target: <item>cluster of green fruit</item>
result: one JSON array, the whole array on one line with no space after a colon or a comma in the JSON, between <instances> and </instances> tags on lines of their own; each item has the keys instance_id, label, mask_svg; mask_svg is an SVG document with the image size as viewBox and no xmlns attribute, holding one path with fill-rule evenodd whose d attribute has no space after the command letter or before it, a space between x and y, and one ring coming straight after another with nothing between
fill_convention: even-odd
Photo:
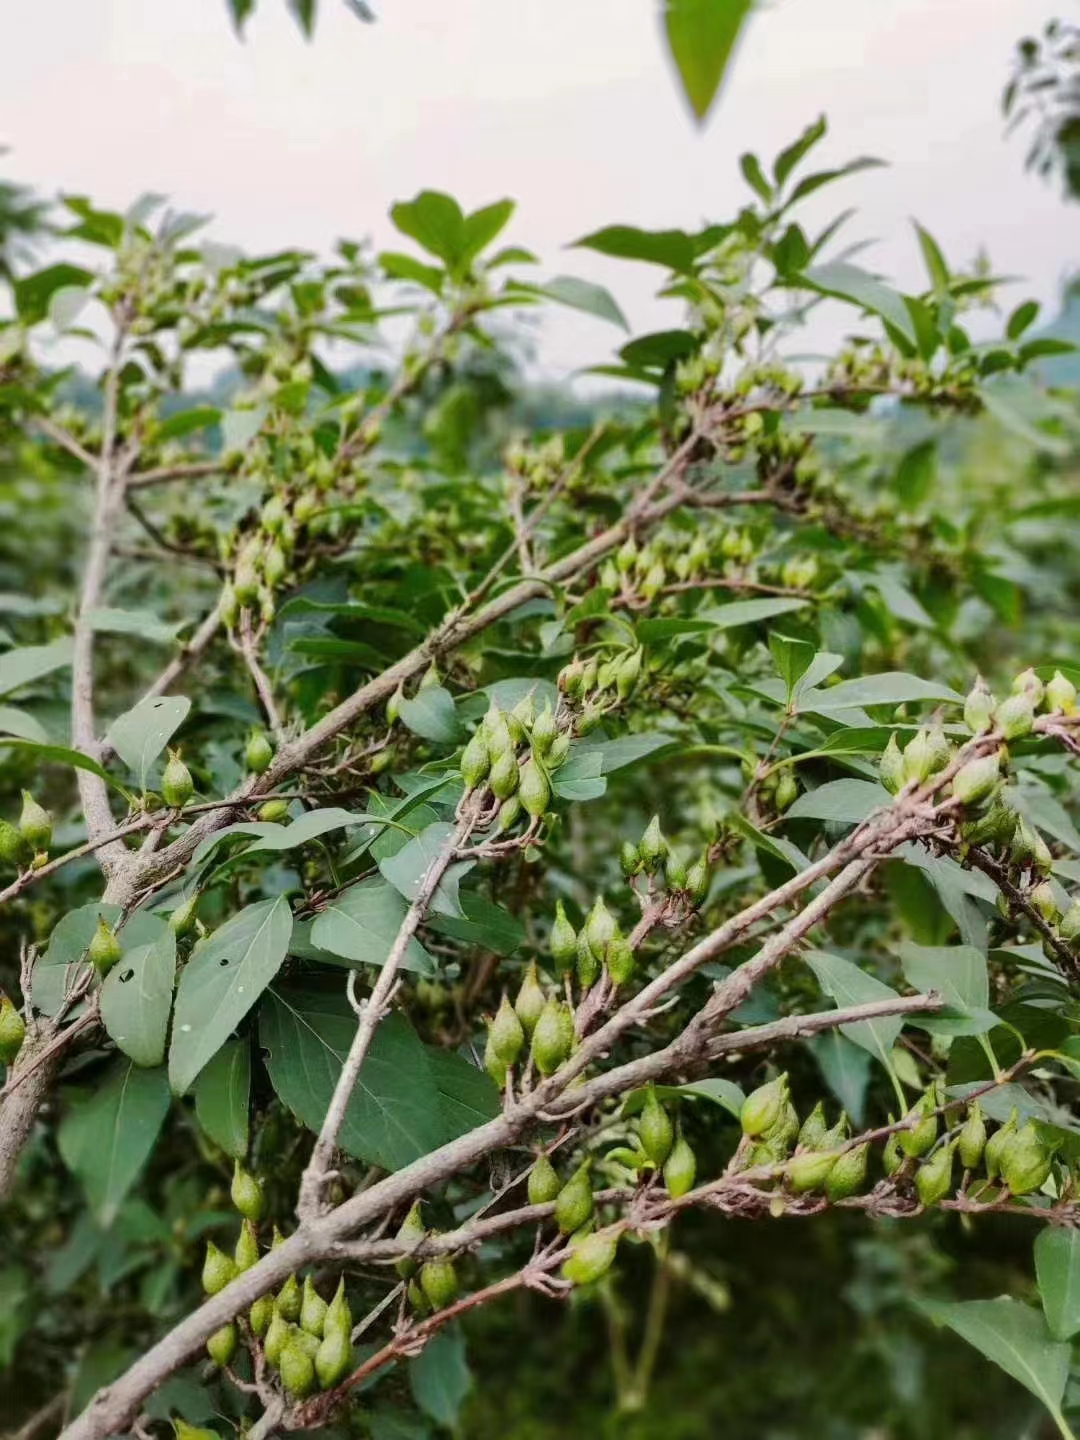
<instances>
[{"instance_id":1,"label":"cluster of green fruit","mask_svg":"<svg viewBox=\"0 0 1080 1440\"><path fill-rule=\"evenodd\" d=\"M22 790L22 812L16 826L0 818L0 861L21 871L28 868L39 869L48 863L48 853L52 839L53 823L52 816L27 791Z\"/></svg>"},{"instance_id":2,"label":"cluster of green fruit","mask_svg":"<svg viewBox=\"0 0 1080 1440\"><path fill-rule=\"evenodd\" d=\"M553 989L547 989L541 984L535 961L528 968L513 1005L504 992L495 1017L489 1020L483 1065L497 1085L504 1086L510 1072L520 1059L528 1042L529 1058L542 1076L553 1075L571 1054L575 1041L574 1016L569 1004Z\"/></svg>"},{"instance_id":3,"label":"cluster of green fruit","mask_svg":"<svg viewBox=\"0 0 1080 1440\"><path fill-rule=\"evenodd\" d=\"M517 436L504 448L503 457L506 470L523 481L530 490L541 493L551 488L561 476L566 466L565 440L563 434L555 434L539 442L531 442L523 436Z\"/></svg>"},{"instance_id":4,"label":"cluster of green fruit","mask_svg":"<svg viewBox=\"0 0 1080 1440\"><path fill-rule=\"evenodd\" d=\"M572 737L561 725L549 703L538 712L531 693L508 712L492 704L461 753L459 766L468 793L484 785L498 803L496 825L501 832L510 829L524 812L535 822L548 810L552 796L551 776L567 758Z\"/></svg>"},{"instance_id":5,"label":"cluster of green fruit","mask_svg":"<svg viewBox=\"0 0 1080 1440\"><path fill-rule=\"evenodd\" d=\"M644 657L640 647L623 646L608 649L584 659L576 655L559 673L557 685L571 705L580 707L574 719L574 730L583 736L596 728L606 716L616 710L635 690L642 672Z\"/></svg>"},{"instance_id":6,"label":"cluster of green fruit","mask_svg":"<svg viewBox=\"0 0 1080 1440\"><path fill-rule=\"evenodd\" d=\"M257 611L262 624L271 624L276 610L275 594L290 575L299 531L314 524L326 506L321 491L334 482L333 464L324 456L313 456L311 470L313 483L296 494L272 492L262 505L257 527L239 538L234 556L223 557L232 562L232 574L223 587L220 603L220 615L229 629L234 629L243 610Z\"/></svg>"},{"instance_id":7,"label":"cluster of green fruit","mask_svg":"<svg viewBox=\"0 0 1080 1440\"><path fill-rule=\"evenodd\" d=\"M662 1174L667 1193L674 1199L680 1198L692 1189L696 1178L697 1164L695 1155L680 1127L674 1122L652 1086L648 1086L642 1107L636 1116L631 1144L623 1143L605 1155L606 1163L619 1165L637 1180L654 1172Z\"/></svg>"},{"instance_id":8,"label":"cluster of green fruit","mask_svg":"<svg viewBox=\"0 0 1080 1440\"><path fill-rule=\"evenodd\" d=\"M895 1183L912 1180L921 1205L930 1207L954 1192L954 1154L969 1177L984 1168L987 1180L973 1198L993 1199L995 1184L1005 1193L1018 1197L1040 1189L1050 1174L1053 1153L1032 1121L1021 1126L1017 1110L989 1136L986 1121L977 1100L964 1108L961 1122L942 1131L941 1114L946 1105L942 1086L937 1082L928 1088L883 1145L881 1160L884 1174ZM765 1167L777 1172L784 1189L795 1195L823 1192L833 1203L864 1191L869 1167L870 1141L850 1145L851 1125L843 1111L834 1127L828 1126L822 1101L802 1122L790 1098L787 1075L783 1074L746 1096L740 1116L744 1139L733 1164L736 1172Z\"/></svg>"},{"instance_id":9,"label":"cluster of green fruit","mask_svg":"<svg viewBox=\"0 0 1080 1440\"><path fill-rule=\"evenodd\" d=\"M404 1254L395 1263L398 1274L407 1284L407 1296L412 1307L420 1314L442 1310L454 1302L459 1292L460 1284L455 1264L450 1256L436 1255L419 1262L412 1254ZM439 1232L427 1228L422 1219L421 1203L418 1199L410 1208L395 1237L399 1244L411 1250L415 1249L425 1240L437 1236Z\"/></svg>"},{"instance_id":10,"label":"cluster of green fruit","mask_svg":"<svg viewBox=\"0 0 1080 1440\"><path fill-rule=\"evenodd\" d=\"M664 887L671 893L681 895L692 908L700 905L707 893L709 878L709 866L707 850L689 865L663 834L658 816L654 815L636 845L628 840L622 842L619 855L620 867L624 876L631 881L637 876L657 877L662 874Z\"/></svg>"},{"instance_id":11,"label":"cluster of green fruit","mask_svg":"<svg viewBox=\"0 0 1080 1440\"><path fill-rule=\"evenodd\" d=\"M303 1399L317 1387L329 1390L348 1374L352 1356L352 1318L342 1278L331 1302L324 1301L309 1275L302 1286L295 1274L289 1276L276 1294L261 1295L250 1307L247 1321L253 1336L261 1341L267 1365L278 1372L283 1390L293 1399ZM210 1241L201 1274L205 1293L215 1295L260 1259L257 1228L264 1211L264 1195L259 1181L236 1162L230 1198L242 1217L240 1234L231 1257ZM206 1342L210 1358L223 1369L231 1364L239 1344L239 1328L234 1320L218 1329ZM272 1249L283 1239L275 1228Z\"/></svg>"}]
</instances>

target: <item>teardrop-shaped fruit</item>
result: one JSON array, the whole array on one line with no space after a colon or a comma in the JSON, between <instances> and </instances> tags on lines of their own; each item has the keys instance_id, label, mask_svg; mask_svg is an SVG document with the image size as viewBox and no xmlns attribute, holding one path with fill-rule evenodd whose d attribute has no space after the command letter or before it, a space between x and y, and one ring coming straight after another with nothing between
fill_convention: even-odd
<instances>
[{"instance_id":1,"label":"teardrop-shaped fruit","mask_svg":"<svg viewBox=\"0 0 1080 1440\"><path fill-rule=\"evenodd\" d=\"M527 1192L530 1204L536 1205L549 1203L556 1199L562 1186L558 1174L546 1153L540 1152L528 1177Z\"/></svg>"},{"instance_id":2,"label":"teardrop-shaped fruit","mask_svg":"<svg viewBox=\"0 0 1080 1440\"><path fill-rule=\"evenodd\" d=\"M519 793L522 804L527 813L534 818L542 816L548 809L551 799L551 787L542 763L530 755L521 770Z\"/></svg>"},{"instance_id":3,"label":"teardrop-shaped fruit","mask_svg":"<svg viewBox=\"0 0 1080 1440\"><path fill-rule=\"evenodd\" d=\"M578 981L582 991L588 990L599 978L601 970L601 959L591 947L585 927L577 935L577 957L576 970Z\"/></svg>"},{"instance_id":4,"label":"teardrop-shaped fruit","mask_svg":"<svg viewBox=\"0 0 1080 1440\"><path fill-rule=\"evenodd\" d=\"M930 1151L937 1139L939 1127L938 1117L935 1112L934 1095L929 1090L926 1095L910 1110L905 1118L913 1122L912 1128L899 1132L899 1146L906 1155L917 1158L924 1156Z\"/></svg>"},{"instance_id":5,"label":"teardrop-shaped fruit","mask_svg":"<svg viewBox=\"0 0 1080 1440\"><path fill-rule=\"evenodd\" d=\"M532 961L527 968L514 1003L515 1012L525 1035L531 1037L541 1013L546 1003L546 995L539 982L536 963Z\"/></svg>"},{"instance_id":6,"label":"teardrop-shaped fruit","mask_svg":"<svg viewBox=\"0 0 1080 1440\"><path fill-rule=\"evenodd\" d=\"M891 1177L900 1169L904 1162L904 1154L900 1148L898 1132L894 1132L889 1136L882 1153L882 1164L886 1176Z\"/></svg>"},{"instance_id":7,"label":"teardrop-shaped fruit","mask_svg":"<svg viewBox=\"0 0 1080 1440\"><path fill-rule=\"evenodd\" d=\"M273 1297L269 1295L263 1295L253 1302L249 1311L249 1325L255 1337L261 1337L266 1334L274 1313L274 1304Z\"/></svg>"},{"instance_id":8,"label":"teardrop-shaped fruit","mask_svg":"<svg viewBox=\"0 0 1080 1440\"><path fill-rule=\"evenodd\" d=\"M0 820L0 860L9 865L21 868L29 862L32 852L17 828L5 820Z\"/></svg>"},{"instance_id":9,"label":"teardrop-shaped fruit","mask_svg":"<svg viewBox=\"0 0 1080 1440\"><path fill-rule=\"evenodd\" d=\"M1002 1180L1013 1195L1020 1196L1039 1190L1049 1175L1052 1163L1052 1153L1043 1141L1034 1124L1030 1121L1014 1133L1006 1143L1001 1155L1000 1170Z\"/></svg>"},{"instance_id":10,"label":"teardrop-shaped fruit","mask_svg":"<svg viewBox=\"0 0 1080 1440\"><path fill-rule=\"evenodd\" d=\"M315 1374L319 1385L323 1390L330 1389L346 1376L350 1367L352 1352L351 1338L348 1331L334 1330L325 1334L314 1359Z\"/></svg>"},{"instance_id":11,"label":"teardrop-shaped fruit","mask_svg":"<svg viewBox=\"0 0 1080 1440\"><path fill-rule=\"evenodd\" d=\"M282 1386L289 1395L295 1399L305 1398L315 1387L315 1372L313 1359L298 1342L297 1338L291 1334L281 1353L279 1361L279 1370Z\"/></svg>"},{"instance_id":12,"label":"teardrop-shaped fruit","mask_svg":"<svg viewBox=\"0 0 1080 1440\"><path fill-rule=\"evenodd\" d=\"M531 731L531 742L535 752L542 757L548 753L558 733L557 723L553 712L550 703L546 703L534 722Z\"/></svg>"},{"instance_id":13,"label":"teardrop-shaped fruit","mask_svg":"<svg viewBox=\"0 0 1080 1440\"><path fill-rule=\"evenodd\" d=\"M22 790L23 803L19 823L19 832L34 852L47 852L51 843L53 824L51 814L39 804L27 790Z\"/></svg>"},{"instance_id":14,"label":"teardrop-shaped fruit","mask_svg":"<svg viewBox=\"0 0 1080 1440\"><path fill-rule=\"evenodd\" d=\"M879 767L879 775L883 786L892 795L897 794L904 784L904 758L897 741L896 734L892 733L882 755Z\"/></svg>"},{"instance_id":15,"label":"teardrop-shaped fruit","mask_svg":"<svg viewBox=\"0 0 1080 1440\"><path fill-rule=\"evenodd\" d=\"M491 763L486 741L478 729L473 735L463 749L459 764L460 772L465 782L466 790L472 792L487 776Z\"/></svg>"},{"instance_id":16,"label":"teardrop-shaped fruit","mask_svg":"<svg viewBox=\"0 0 1080 1440\"><path fill-rule=\"evenodd\" d=\"M632 977L635 966L635 956L628 939L618 933L609 943L607 951L607 966L609 975L613 983L618 986L628 983Z\"/></svg>"},{"instance_id":17,"label":"teardrop-shaped fruit","mask_svg":"<svg viewBox=\"0 0 1080 1440\"><path fill-rule=\"evenodd\" d=\"M1061 938L1069 943L1073 943L1080 938L1080 900L1074 900L1064 913L1059 923L1058 932Z\"/></svg>"},{"instance_id":18,"label":"teardrop-shaped fruit","mask_svg":"<svg viewBox=\"0 0 1080 1440\"><path fill-rule=\"evenodd\" d=\"M787 1075L782 1075L759 1087L746 1097L740 1112L740 1122L745 1135L756 1138L765 1134L780 1116L782 1106L787 1097Z\"/></svg>"},{"instance_id":19,"label":"teardrop-shaped fruit","mask_svg":"<svg viewBox=\"0 0 1080 1440\"><path fill-rule=\"evenodd\" d=\"M666 1187L670 1196L676 1200L692 1189L696 1176L696 1158L691 1147L681 1134L677 1137L663 1168L663 1175Z\"/></svg>"},{"instance_id":20,"label":"teardrop-shaped fruit","mask_svg":"<svg viewBox=\"0 0 1080 1440\"><path fill-rule=\"evenodd\" d=\"M928 730L924 727L919 729L903 748L903 780L905 784L923 784L934 771L935 748Z\"/></svg>"},{"instance_id":21,"label":"teardrop-shaped fruit","mask_svg":"<svg viewBox=\"0 0 1080 1440\"><path fill-rule=\"evenodd\" d=\"M637 847L632 841L624 840L620 847L620 867L624 877L628 879L637 874L641 867L641 858Z\"/></svg>"},{"instance_id":22,"label":"teardrop-shaped fruit","mask_svg":"<svg viewBox=\"0 0 1080 1440\"><path fill-rule=\"evenodd\" d=\"M1077 687L1063 675L1060 670L1056 670L1051 680L1047 684L1044 698L1048 709L1052 712L1060 712L1066 715L1074 714L1077 708Z\"/></svg>"},{"instance_id":23,"label":"teardrop-shaped fruit","mask_svg":"<svg viewBox=\"0 0 1080 1440\"><path fill-rule=\"evenodd\" d=\"M240 1233L234 1249L234 1257L238 1273L249 1269L259 1260L259 1249L254 1227L250 1220L244 1219L242 1223Z\"/></svg>"},{"instance_id":24,"label":"teardrop-shaped fruit","mask_svg":"<svg viewBox=\"0 0 1080 1440\"><path fill-rule=\"evenodd\" d=\"M289 801L282 798L276 798L265 801L258 809L257 817L260 822L267 823L277 823L286 818L289 811Z\"/></svg>"},{"instance_id":25,"label":"teardrop-shaped fruit","mask_svg":"<svg viewBox=\"0 0 1080 1440\"><path fill-rule=\"evenodd\" d=\"M952 1186L953 1154L954 1144L951 1142L943 1145L920 1166L915 1175L916 1188L921 1203L927 1207L933 1206L950 1193Z\"/></svg>"},{"instance_id":26,"label":"teardrop-shaped fruit","mask_svg":"<svg viewBox=\"0 0 1080 1440\"><path fill-rule=\"evenodd\" d=\"M483 1058L483 1065L486 1072L497 1087L501 1090L505 1086L510 1066L498 1054L493 1034L493 1027L489 1020Z\"/></svg>"},{"instance_id":27,"label":"teardrop-shaped fruit","mask_svg":"<svg viewBox=\"0 0 1080 1440\"><path fill-rule=\"evenodd\" d=\"M638 845L638 850L643 866L647 872L654 873L666 852L666 844L661 829L658 815L654 815L646 828Z\"/></svg>"},{"instance_id":28,"label":"teardrop-shaped fruit","mask_svg":"<svg viewBox=\"0 0 1080 1440\"><path fill-rule=\"evenodd\" d=\"M102 976L106 975L121 958L121 945L115 933L103 917L99 917L95 931L87 950L87 958Z\"/></svg>"},{"instance_id":29,"label":"teardrop-shaped fruit","mask_svg":"<svg viewBox=\"0 0 1080 1440\"><path fill-rule=\"evenodd\" d=\"M264 1206L264 1199L262 1187L258 1180L241 1165L237 1159L234 1164L234 1173L231 1184L230 1193L232 1202L237 1211L248 1220L257 1224L262 1217Z\"/></svg>"},{"instance_id":30,"label":"teardrop-shaped fruit","mask_svg":"<svg viewBox=\"0 0 1080 1440\"><path fill-rule=\"evenodd\" d=\"M986 1126L980 1106L977 1101L971 1105L958 1138L958 1151L961 1163L966 1170L976 1170L981 1163L987 1140Z\"/></svg>"},{"instance_id":31,"label":"teardrop-shaped fruit","mask_svg":"<svg viewBox=\"0 0 1080 1440\"><path fill-rule=\"evenodd\" d=\"M404 1219L395 1236L397 1243L402 1246L414 1247L423 1239L427 1232L422 1218L421 1203L418 1199L413 1204ZM399 1276L404 1279L411 1278L416 1272L419 1263L411 1256L405 1253L395 1263L395 1268Z\"/></svg>"},{"instance_id":32,"label":"teardrop-shaped fruit","mask_svg":"<svg viewBox=\"0 0 1080 1440\"><path fill-rule=\"evenodd\" d=\"M288 561L284 548L276 539L267 549L264 560L263 572L266 586L272 589L277 587L285 577L288 571Z\"/></svg>"},{"instance_id":33,"label":"teardrop-shaped fruit","mask_svg":"<svg viewBox=\"0 0 1080 1440\"><path fill-rule=\"evenodd\" d=\"M238 1271L234 1260L220 1249L214 1242L208 1242L201 1276L203 1288L207 1295L215 1295L225 1288L237 1275Z\"/></svg>"},{"instance_id":34,"label":"teardrop-shaped fruit","mask_svg":"<svg viewBox=\"0 0 1080 1440\"><path fill-rule=\"evenodd\" d=\"M492 792L498 799L505 800L517 791L520 777L520 772L515 754L512 748L499 754L493 759L488 777L488 783Z\"/></svg>"},{"instance_id":35,"label":"teardrop-shaped fruit","mask_svg":"<svg viewBox=\"0 0 1080 1440\"><path fill-rule=\"evenodd\" d=\"M990 728L997 702L983 678L978 676L974 686L966 698L964 710L965 722L974 735Z\"/></svg>"},{"instance_id":36,"label":"teardrop-shaped fruit","mask_svg":"<svg viewBox=\"0 0 1080 1440\"><path fill-rule=\"evenodd\" d=\"M829 1200L833 1202L849 1197L860 1192L866 1181L870 1146L867 1141L841 1153L830 1171L826 1181L826 1193Z\"/></svg>"},{"instance_id":37,"label":"teardrop-shaped fruit","mask_svg":"<svg viewBox=\"0 0 1080 1440\"><path fill-rule=\"evenodd\" d=\"M522 812L521 802L516 793L500 803L497 817L496 828L499 833L506 833L518 820Z\"/></svg>"},{"instance_id":38,"label":"teardrop-shaped fruit","mask_svg":"<svg viewBox=\"0 0 1080 1440\"><path fill-rule=\"evenodd\" d=\"M494 1054L508 1067L514 1066L521 1053L525 1042L525 1034L523 1026L505 992L491 1027L490 1037Z\"/></svg>"},{"instance_id":39,"label":"teardrop-shaped fruit","mask_svg":"<svg viewBox=\"0 0 1080 1440\"><path fill-rule=\"evenodd\" d=\"M297 1324L292 1324L289 1329L289 1337L287 1343L298 1347L313 1361L321 1342L321 1338L305 1330Z\"/></svg>"},{"instance_id":40,"label":"teardrop-shaped fruit","mask_svg":"<svg viewBox=\"0 0 1080 1440\"><path fill-rule=\"evenodd\" d=\"M206 1343L207 1352L216 1365L223 1368L229 1365L236 1351L238 1342L238 1333L235 1323L229 1322L211 1334Z\"/></svg>"},{"instance_id":41,"label":"teardrop-shaped fruit","mask_svg":"<svg viewBox=\"0 0 1080 1440\"><path fill-rule=\"evenodd\" d=\"M163 798L169 807L177 809L182 808L190 799L194 791L194 785L190 772L182 760L178 751L169 750L169 759L163 771L160 790Z\"/></svg>"},{"instance_id":42,"label":"teardrop-shaped fruit","mask_svg":"<svg viewBox=\"0 0 1080 1440\"><path fill-rule=\"evenodd\" d=\"M299 1323L302 1329L310 1334L321 1337L328 1306L319 1294L311 1277L307 1276L304 1282Z\"/></svg>"},{"instance_id":43,"label":"teardrop-shaped fruit","mask_svg":"<svg viewBox=\"0 0 1080 1440\"><path fill-rule=\"evenodd\" d=\"M777 1118L764 1134L762 1138L778 1152L786 1154L799 1137L800 1125L798 1114L789 1097L785 1096ZM830 1148L829 1132L827 1131L821 1136L821 1144L814 1148Z\"/></svg>"},{"instance_id":44,"label":"teardrop-shaped fruit","mask_svg":"<svg viewBox=\"0 0 1080 1440\"><path fill-rule=\"evenodd\" d=\"M988 1138L984 1150L984 1162L987 1175L992 1180L998 1177L1005 1148L1016 1131L1019 1123L1019 1111L1014 1107L1008 1120Z\"/></svg>"},{"instance_id":45,"label":"teardrop-shaped fruit","mask_svg":"<svg viewBox=\"0 0 1080 1440\"><path fill-rule=\"evenodd\" d=\"M302 1291L296 1275L292 1273L283 1284L277 1295L277 1308L283 1319L291 1323L297 1323L300 1317L302 1302Z\"/></svg>"},{"instance_id":46,"label":"teardrop-shaped fruit","mask_svg":"<svg viewBox=\"0 0 1080 1440\"><path fill-rule=\"evenodd\" d=\"M448 1257L435 1257L423 1263L419 1275L419 1284L426 1300L433 1310L440 1310L453 1302L457 1295L459 1286L455 1266Z\"/></svg>"},{"instance_id":47,"label":"teardrop-shaped fruit","mask_svg":"<svg viewBox=\"0 0 1080 1440\"><path fill-rule=\"evenodd\" d=\"M594 1208L594 1199L590 1175L591 1162L586 1160L567 1181L558 1194L555 1204L555 1218L559 1231L565 1235L573 1233L587 1223L592 1216Z\"/></svg>"},{"instance_id":48,"label":"teardrop-shaped fruit","mask_svg":"<svg viewBox=\"0 0 1080 1440\"><path fill-rule=\"evenodd\" d=\"M549 950L557 971L561 973L571 968L575 961L577 953L577 933L567 917L562 900L557 900L556 913L549 938Z\"/></svg>"},{"instance_id":49,"label":"teardrop-shaped fruit","mask_svg":"<svg viewBox=\"0 0 1080 1440\"><path fill-rule=\"evenodd\" d=\"M994 715L994 722L1001 731L1006 741L1021 738L1031 732L1034 724L1036 702L1027 693L1011 694L997 706Z\"/></svg>"},{"instance_id":50,"label":"teardrop-shaped fruit","mask_svg":"<svg viewBox=\"0 0 1080 1440\"><path fill-rule=\"evenodd\" d=\"M269 767L273 759L274 751L272 744L264 732L257 730L252 730L245 748L245 764L248 771L257 775L262 775Z\"/></svg>"},{"instance_id":51,"label":"teardrop-shaped fruit","mask_svg":"<svg viewBox=\"0 0 1080 1440\"><path fill-rule=\"evenodd\" d=\"M199 895L195 894L178 906L169 916L169 925L174 934L179 938L184 938L190 935L196 928Z\"/></svg>"},{"instance_id":52,"label":"teardrop-shaped fruit","mask_svg":"<svg viewBox=\"0 0 1080 1440\"><path fill-rule=\"evenodd\" d=\"M25 1021L12 1001L5 993L0 998L0 1063L6 1066L11 1066L17 1057L25 1038Z\"/></svg>"},{"instance_id":53,"label":"teardrop-shaped fruit","mask_svg":"<svg viewBox=\"0 0 1080 1440\"><path fill-rule=\"evenodd\" d=\"M788 1161L785 1171L785 1176L792 1191L796 1194L808 1193L824 1187L838 1158L835 1152L810 1150L805 1151L797 1150L794 1156Z\"/></svg>"},{"instance_id":54,"label":"teardrop-shaped fruit","mask_svg":"<svg viewBox=\"0 0 1080 1440\"><path fill-rule=\"evenodd\" d=\"M959 769L952 782L954 796L965 806L978 805L992 796L1000 780L1000 754L996 751L991 755L973 759Z\"/></svg>"},{"instance_id":55,"label":"teardrop-shaped fruit","mask_svg":"<svg viewBox=\"0 0 1080 1440\"><path fill-rule=\"evenodd\" d=\"M571 1250L561 1268L562 1277L574 1285L594 1284L610 1269L616 1257L618 1246L618 1233L609 1230L593 1232L572 1244Z\"/></svg>"},{"instance_id":56,"label":"teardrop-shaped fruit","mask_svg":"<svg viewBox=\"0 0 1080 1440\"><path fill-rule=\"evenodd\" d=\"M822 1149L828 1130L824 1109L824 1102L819 1100L810 1114L802 1124L798 1132L798 1142L801 1147L807 1149Z\"/></svg>"},{"instance_id":57,"label":"teardrop-shaped fruit","mask_svg":"<svg viewBox=\"0 0 1080 1440\"><path fill-rule=\"evenodd\" d=\"M674 1127L666 1110L656 1096L654 1088L650 1086L647 1093L646 1100L638 1119L638 1135L644 1152L657 1168L661 1167L671 1151L674 1138Z\"/></svg>"},{"instance_id":58,"label":"teardrop-shaped fruit","mask_svg":"<svg viewBox=\"0 0 1080 1440\"><path fill-rule=\"evenodd\" d=\"M262 528L268 533L272 535L279 533L285 521L287 513L286 508L280 496L272 493L262 506L261 519Z\"/></svg>"},{"instance_id":59,"label":"teardrop-shaped fruit","mask_svg":"<svg viewBox=\"0 0 1080 1440\"><path fill-rule=\"evenodd\" d=\"M290 1337L291 1327L281 1314L276 1305L271 1300L272 1312L263 1343L264 1354L268 1364L276 1368L279 1364L282 1352Z\"/></svg>"},{"instance_id":60,"label":"teardrop-shaped fruit","mask_svg":"<svg viewBox=\"0 0 1080 1440\"><path fill-rule=\"evenodd\" d=\"M567 1005L553 996L549 999L539 1017L532 1037L531 1054L537 1068L542 1075L548 1076L556 1072L568 1057L572 1048L574 1031L572 1015Z\"/></svg>"}]
</instances>

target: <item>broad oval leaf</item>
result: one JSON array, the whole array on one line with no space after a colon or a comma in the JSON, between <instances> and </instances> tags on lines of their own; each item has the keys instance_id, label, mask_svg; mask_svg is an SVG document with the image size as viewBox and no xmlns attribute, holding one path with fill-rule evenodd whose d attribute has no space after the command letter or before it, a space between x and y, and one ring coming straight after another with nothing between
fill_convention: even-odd
<instances>
[{"instance_id":1,"label":"broad oval leaf","mask_svg":"<svg viewBox=\"0 0 1080 1440\"><path fill-rule=\"evenodd\" d=\"M185 697L162 696L145 700L115 720L106 734L106 741L137 778L141 788L146 787L151 767L190 711L191 701Z\"/></svg>"},{"instance_id":2,"label":"broad oval leaf","mask_svg":"<svg viewBox=\"0 0 1080 1440\"><path fill-rule=\"evenodd\" d=\"M311 943L317 947L349 961L379 967L385 962L409 907L399 891L381 877L369 877L341 892L316 917L311 926ZM436 965L414 937L407 946L401 968L425 975L436 974Z\"/></svg>"},{"instance_id":3,"label":"broad oval leaf","mask_svg":"<svg viewBox=\"0 0 1080 1440\"><path fill-rule=\"evenodd\" d=\"M170 1105L169 1086L163 1069L142 1069L126 1058L113 1062L107 1078L90 1099L74 1108L59 1126L57 1141L63 1161L79 1180L100 1226L111 1225L119 1208L149 1157Z\"/></svg>"},{"instance_id":4,"label":"broad oval leaf","mask_svg":"<svg viewBox=\"0 0 1080 1440\"><path fill-rule=\"evenodd\" d=\"M1054 1340L1040 1311L1005 1296L991 1300L954 1303L922 1300L918 1307L937 1325L946 1325L1020 1383L1041 1401L1055 1418L1060 1418L1060 1406L1068 1378L1071 1354L1069 1345Z\"/></svg>"},{"instance_id":5,"label":"broad oval leaf","mask_svg":"<svg viewBox=\"0 0 1080 1440\"><path fill-rule=\"evenodd\" d=\"M176 961L176 939L166 921L159 920L160 930L157 938L127 950L106 977L101 990L101 1017L106 1030L116 1045L140 1067L158 1066L164 1058L169 1015L172 1003Z\"/></svg>"},{"instance_id":6,"label":"broad oval leaf","mask_svg":"<svg viewBox=\"0 0 1080 1440\"><path fill-rule=\"evenodd\" d=\"M207 1135L234 1159L244 1159L248 1150L251 1066L250 1045L247 1039L228 1041L200 1073L194 1084L196 1118Z\"/></svg>"}]
</instances>

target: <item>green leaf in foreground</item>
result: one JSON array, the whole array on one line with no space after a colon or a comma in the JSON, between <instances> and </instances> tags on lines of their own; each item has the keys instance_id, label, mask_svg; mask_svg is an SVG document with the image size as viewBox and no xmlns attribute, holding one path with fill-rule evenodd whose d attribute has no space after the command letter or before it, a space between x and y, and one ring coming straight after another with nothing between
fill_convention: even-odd
<instances>
[{"instance_id":1,"label":"green leaf in foreground","mask_svg":"<svg viewBox=\"0 0 1080 1440\"><path fill-rule=\"evenodd\" d=\"M128 1058L113 1062L105 1081L88 1100L74 1108L60 1125L57 1140L64 1162L80 1181L100 1226L111 1225L121 1204L147 1160L169 1108L170 1096L164 1069L140 1069Z\"/></svg>"}]
</instances>

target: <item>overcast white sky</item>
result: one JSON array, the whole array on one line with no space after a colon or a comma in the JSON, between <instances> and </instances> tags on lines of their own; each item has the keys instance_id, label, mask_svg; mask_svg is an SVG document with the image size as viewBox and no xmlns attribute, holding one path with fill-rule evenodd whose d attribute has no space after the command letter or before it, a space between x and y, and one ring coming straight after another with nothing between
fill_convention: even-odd
<instances>
[{"instance_id":1,"label":"overcast white sky","mask_svg":"<svg viewBox=\"0 0 1080 1440\"><path fill-rule=\"evenodd\" d=\"M781 0L754 18L720 105L703 131L691 123L676 91L659 38L660 0L375 0L379 24L361 25L338 0L323 0L316 40L305 45L278 0L261 0L243 44L234 38L222 0L8 0L0 25L4 69L0 100L0 140L12 148L5 171L44 190L84 192L119 208L149 188L168 193L178 207L215 213L214 236L252 249L292 244L324 246L342 234L392 241L387 207L425 186L448 189L470 207L510 194L520 203L511 236L543 256L546 273L574 272L610 285L637 329L666 320L650 299L657 273L560 247L593 228L620 221L658 227L727 218L743 198L736 159L748 147L770 156L824 109L833 129L822 155L832 161L872 152L892 164L825 193L814 219L850 203L861 211L850 232L879 237L871 263L903 282L917 283L918 267L908 219L915 215L936 234L950 259L964 262L985 244L998 270L1027 277L1026 291L1052 303L1063 278L1080 264L1080 211L1023 171L1021 142L1004 142L998 102L1014 43L1072 0ZM546 322L540 357L556 373L605 359L619 339L599 323L569 316Z\"/></svg>"}]
</instances>

